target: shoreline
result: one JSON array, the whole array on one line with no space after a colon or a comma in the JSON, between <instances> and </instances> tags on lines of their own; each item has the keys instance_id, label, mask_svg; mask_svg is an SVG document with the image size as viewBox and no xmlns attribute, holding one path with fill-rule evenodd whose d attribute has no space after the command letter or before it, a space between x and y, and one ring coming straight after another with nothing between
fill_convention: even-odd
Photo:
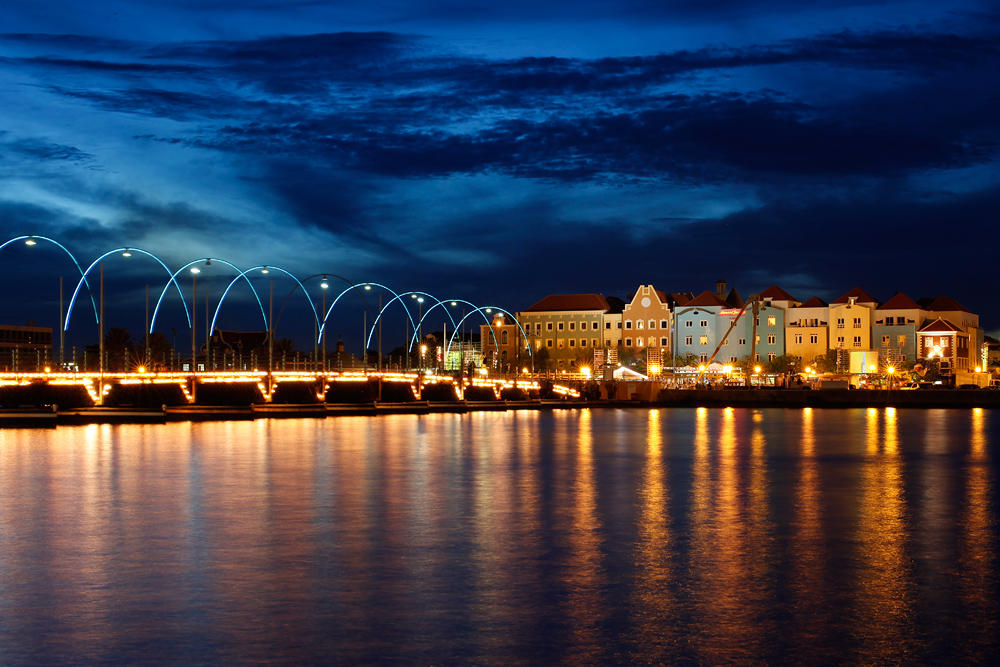
<instances>
[{"instance_id":1,"label":"shoreline","mask_svg":"<svg viewBox=\"0 0 1000 667\"><path fill-rule=\"evenodd\" d=\"M221 421L267 419L322 419L343 416L363 416L445 414L467 414L472 412L601 408L690 408L694 407L733 408L817 408L838 409L861 408L963 409L976 408L1000 408L1000 392L964 390L928 390L906 391L895 390L701 389L663 390L659 392L656 400L616 400L544 399L522 400L373 403L258 404L243 406L212 406L192 405L149 407L95 407L61 410L56 406L0 408L0 428L54 428L59 425L140 423L162 423L188 421Z\"/></svg>"}]
</instances>

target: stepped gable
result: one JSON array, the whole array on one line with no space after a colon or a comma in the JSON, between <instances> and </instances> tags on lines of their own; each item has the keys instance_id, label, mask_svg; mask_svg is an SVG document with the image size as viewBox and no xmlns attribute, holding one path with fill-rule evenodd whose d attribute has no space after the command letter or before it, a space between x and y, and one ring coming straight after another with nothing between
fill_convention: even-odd
<instances>
[{"instance_id":1,"label":"stepped gable","mask_svg":"<svg viewBox=\"0 0 1000 667\"><path fill-rule=\"evenodd\" d=\"M729 295L725 298L727 304L733 308L743 308L745 305L745 301L741 297L735 287L730 290Z\"/></svg>"},{"instance_id":2,"label":"stepped gable","mask_svg":"<svg viewBox=\"0 0 1000 667\"><path fill-rule=\"evenodd\" d=\"M889 301L877 308L879 310L891 310L914 309L920 309L920 305L901 292L897 292Z\"/></svg>"},{"instance_id":3,"label":"stepped gable","mask_svg":"<svg viewBox=\"0 0 1000 667\"><path fill-rule=\"evenodd\" d=\"M776 285L772 285L760 293L760 297L763 299L769 298L773 300L783 301L798 302L797 299L781 288Z\"/></svg>"},{"instance_id":4,"label":"stepped gable","mask_svg":"<svg viewBox=\"0 0 1000 667\"><path fill-rule=\"evenodd\" d=\"M966 308L947 296L941 296L933 301L926 309L929 311L956 311L971 312Z\"/></svg>"},{"instance_id":5,"label":"stepped gable","mask_svg":"<svg viewBox=\"0 0 1000 667\"><path fill-rule=\"evenodd\" d=\"M942 318L938 318L926 324L918 331L923 332L964 332L961 328Z\"/></svg>"},{"instance_id":6,"label":"stepped gable","mask_svg":"<svg viewBox=\"0 0 1000 667\"><path fill-rule=\"evenodd\" d=\"M809 308L828 307L829 304L824 301L818 297L814 296L805 302L800 304L797 308Z\"/></svg>"},{"instance_id":7,"label":"stepped gable","mask_svg":"<svg viewBox=\"0 0 1000 667\"><path fill-rule=\"evenodd\" d=\"M856 303L870 303L879 304L880 302L865 291L860 288L856 287L831 303L838 304L849 303L850 298L854 296Z\"/></svg>"},{"instance_id":8,"label":"stepped gable","mask_svg":"<svg viewBox=\"0 0 1000 667\"><path fill-rule=\"evenodd\" d=\"M597 294L564 294L560 295L549 295L528 308L523 312L542 312L565 311L596 310L606 311L610 309L608 300L603 295Z\"/></svg>"},{"instance_id":9,"label":"stepped gable","mask_svg":"<svg viewBox=\"0 0 1000 667\"><path fill-rule=\"evenodd\" d=\"M683 305L686 307L709 307L716 306L724 308L728 308L729 304L715 293L707 290L700 295Z\"/></svg>"}]
</instances>

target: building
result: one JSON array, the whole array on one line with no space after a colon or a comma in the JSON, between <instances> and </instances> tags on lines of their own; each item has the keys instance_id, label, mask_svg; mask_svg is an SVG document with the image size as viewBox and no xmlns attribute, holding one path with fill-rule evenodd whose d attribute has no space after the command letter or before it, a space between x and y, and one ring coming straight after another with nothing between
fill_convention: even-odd
<instances>
[{"instance_id":1,"label":"building","mask_svg":"<svg viewBox=\"0 0 1000 667\"><path fill-rule=\"evenodd\" d=\"M622 345L633 350L638 355L645 355L647 373L657 374L663 366L662 360L670 354L671 320L670 301L666 293L654 289L653 285L642 285L631 297L630 301L626 303L620 316ZM605 327L610 322L612 318L605 318Z\"/></svg>"},{"instance_id":2,"label":"building","mask_svg":"<svg viewBox=\"0 0 1000 667\"><path fill-rule=\"evenodd\" d=\"M917 357L917 332L924 325L928 313L922 309L919 304L901 292L897 292L891 299L876 309L874 323L872 327L872 340L883 364L892 365L914 361Z\"/></svg>"},{"instance_id":3,"label":"building","mask_svg":"<svg viewBox=\"0 0 1000 667\"><path fill-rule=\"evenodd\" d=\"M517 322L509 319L502 313L496 313L491 323L480 325L480 339L482 347L482 366L502 372L515 372L522 367L532 367L527 342Z\"/></svg>"},{"instance_id":4,"label":"building","mask_svg":"<svg viewBox=\"0 0 1000 667\"><path fill-rule=\"evenodd\" d=\"M35 326L34 322L30 321L24 326L16 326L10 325L0 326L0 366L6 371L40 371L52 364L53 329Z\"/></svg>"},{"instance_id":5,"label":"building","mask_svg":"<svg viewBox=\"0 0 1000 667\"><path fill-rule=\"evenodd\" d=\"M813 365L819 357L824 357L829 349L829 305L817 296L786 310L786 354L799 357L806 366Z\"/></svg>"},{"instance_id":6,"label":"building","mask_svg":"<svg viewBox=\"0 0 1000 667\"><path fill-rule=\"evenodd\" d=\"M550 295L516 315L523 327L533 350L546 349L557 370L567 370L592 363L594 348L611 347L607 343L621 338L608 335L617 331L621 321L613 316L622 312L624 305L621 300L597 294L565 294L561 295Z\"/></svg>"},{"instance_id":7,"label":"building","mask_svg":"<svg viewBox=\"0 0 1000 667\"><path fill-rule=\"evenodd\" d=\"M875 298L860 288L855 288L829 304L829 329L830 349L853 351L872 349L872 325L875 320L874 312L880 304Z\"/></svg>"}]
</instances>

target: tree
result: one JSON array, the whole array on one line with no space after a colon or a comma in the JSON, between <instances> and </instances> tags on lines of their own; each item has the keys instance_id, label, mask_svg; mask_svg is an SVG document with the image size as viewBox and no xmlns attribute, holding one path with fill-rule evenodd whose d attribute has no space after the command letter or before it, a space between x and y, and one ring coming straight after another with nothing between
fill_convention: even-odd
<instances>
[{"instance_id":1,"label":"tree","mask_svg":"<svg viewBox=\"0 0 1000 667\"><path fill-rule=\"evenodd\" d=\"M136 343L130 331L124 328L110 327L104 337L104 350L107 361L107 370L115 372L120 372L130 370L132 366L139 366L141 362L136 354L137 348Z\"/></svg>"},{"instance_id":2,"label":"tree","mask_svg":"<svg viewBox=\"0 0 1000 667\"><path fill-rule=\"evenodd\" d=\"M763 366L766 372L771 374L788 373L804 370L804 367L801 362L801 357L786 354L777 357L774 359L764 363Z\"/></svg>"},{"instance_id":3,"label":"tree","mask_svg":"<svg viewBox=\"0 0 1000 667\"><path fill-rule=\"evenodd\" d=\"M834 349L833 350L829 350L823 355L819 356L815 359L814 366L815 370L819 373L836 373L838 369L837 366L837 360L838 350Z\"/></svg>"},{"instance_id":4,"label":"tree","mask_svg":"<svg viewBox=\"0 0 1000 667\"><path fill-rule=\"evenodd\" d=\"M537 372L546 372L554 369L555 365L554 360L551 359L551 355L547 347L540 347L534 351L534 370Z\"/></svg>"}]
</instances>

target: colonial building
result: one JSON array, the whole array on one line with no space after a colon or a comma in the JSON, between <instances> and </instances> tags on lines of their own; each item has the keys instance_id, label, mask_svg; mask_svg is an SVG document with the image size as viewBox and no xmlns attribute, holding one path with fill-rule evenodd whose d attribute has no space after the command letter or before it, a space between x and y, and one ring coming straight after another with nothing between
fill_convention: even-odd
<instances>
[{"instance_id":1,"label":"colonial building","mask_svg":"<svg viewBox=\"0 0 1000 667\"><path fill-rule=\"evenodd\" d=\"M917 358L917 331L924 324L928 313L922 309L919 304L901 292L897 292L891 299L876 309L874 323L872 327L872 338L874 346L879 352L879 358L889 364L912 362Z\"/></svg>"},{"instance_id":2,"label":"colonial building","mask_svg":"<svg viewBox=\"0 0 1000 667\"><path fill-rule=\"evenodd\" d=\"M670 352L670 324L671 314L669 306L669 299L666 293L654 289L652 285L643 285L633 294L630 302L625 305L621 316L623 345L634 350L637 354L644 354L647 365L647 372L657 373L662 366L662 361ZM605 326L610 322L606 319Z\"/></svg>"},{"instance_id":3,"label":"colonial building","mask_svg":"<svg viewBox=\"0 0 1000 667\"><path fill-rule=\"evenodd\" d=\"M829 334L831 349L853 351L872 350L871 331L875 311L880 304L875 298L860 288L855 288L829 304Z\"/></svg>"},{"instance_id":4,"label":"colonial building","mask_svg":"<svg viewBox=\"0 0 1000 667\"><path fill-rule=\"evenodd\" d=\"M532 349L546 349L550 359L555 360L557 370L569 370L576 367L581 363L590 364L593 358L593 349L601 347L606 340L617 340L606 335L619 329L606 328L606 324L620 324L620 314L624 305L621 300L597 294L568 294L564 295L550 295L516 315L527 335ZM614 314L619 314L619 319L615 321Z\"/></svg>"},{"instance_id":5,"label":"colonial building","mask_svg":"<svg viewBox=\"0 0 1000 667\"><path fill-rule=\"evenodd\" d=\"M531 357L525 339L517 322L511 320L502 313L497 313L490 324L480 325L480 340L482 347L482 366L505 372L516 371L522 367L531 367Z\"/></svg>"},{"instance_id":6,"label":"colonial building","mask_svg":"<svg viewBox=\"0 0 1000 667\"><path fill-rule=\"evenodd\" d=\"M786 311L786 354L799 357L806 366L814 364L817 358L825 355L829 349L829 304L817 297L812 298Z\"/></svg>"}]
</instances>

